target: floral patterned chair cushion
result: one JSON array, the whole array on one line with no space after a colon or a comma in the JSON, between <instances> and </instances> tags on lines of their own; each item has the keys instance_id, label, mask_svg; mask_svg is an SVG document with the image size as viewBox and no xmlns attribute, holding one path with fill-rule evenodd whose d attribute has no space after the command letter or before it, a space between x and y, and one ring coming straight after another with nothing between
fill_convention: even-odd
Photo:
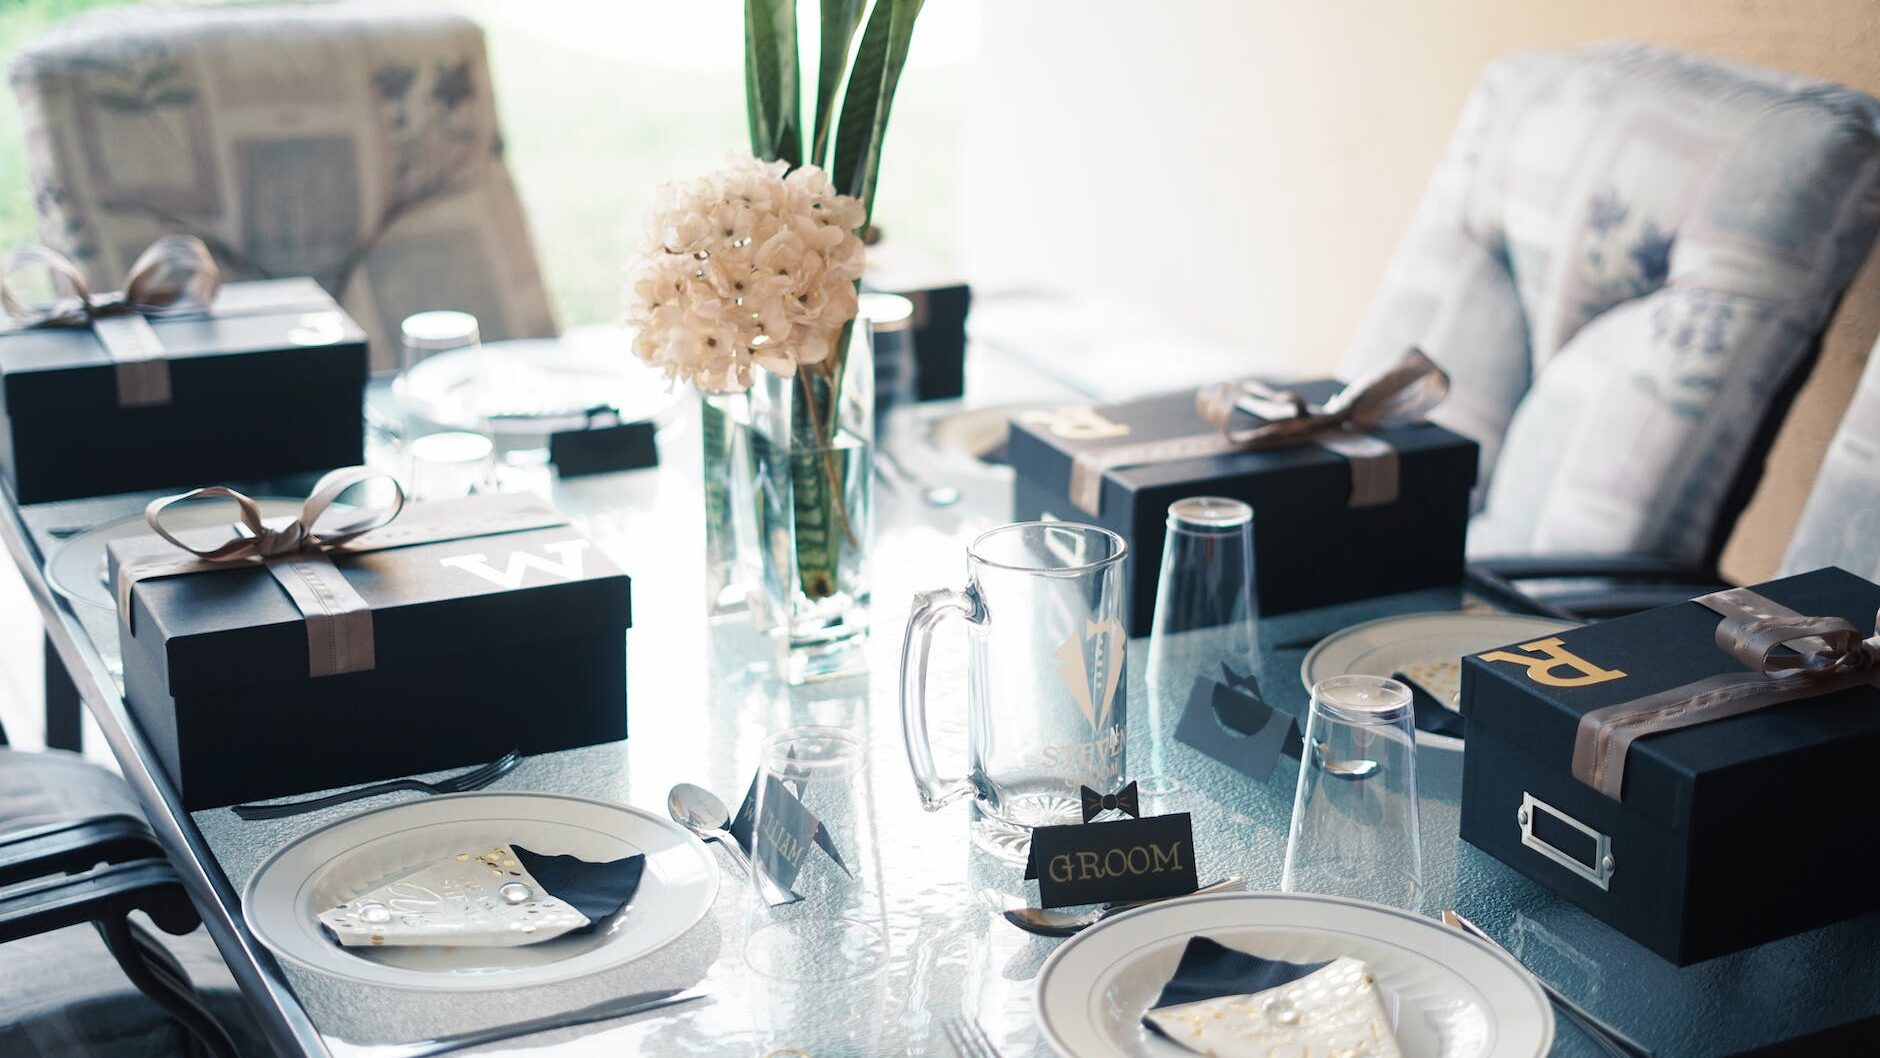
<instances>
[{"instance_id":1,"label":"floral patterned chair cushion","mask_svg":"<svg viewBox=\"0 0 1880 1058\"><path fill-rule=\"evenodd\" d=\"M1833 565L1880 583L1880 343L1870 356L1853 400L1831 442L1783 559L1782 576Z\"/></svg>"},{"instance_id":2,"label":"floral patterned chair cushion","mask_svg":"<svg viewBox=\"0 0 1880 1058\"><path fill-rule=\"evenodd\" d=\"M544 336L556 332L521 204L504 161L481 29L460 16L324 4L103 9L69 20L16 54L7 71L21 108L27 160L43 242L79 261L100 289L112 289L137 253L158 233L183 230L204 238L231 279L312 274L368 329L379 368L395 363L399 320L417 310L454 307L477 314L485 338Z\"/></svg>"},{"instance_id":3,"label":"floral patterned chair cushion","mask_svg":"<svg viewBox=\"0 0 1880 1058\"><path fill-rule=\"evenodd\" d=\"M1471 555L1646 553L1696 564L1714 556L1733 485L1769 414L1781 414L1784 388L1808 368L1836 301L1868 253L1880 215L1880 102L1852 89L1635 43L1607 44L1564 53L1519 53L1493 62L1471 95L1451 144L1342 369L1348 376L1418 343L1452 372L1456 390L1434 418L1482 443L1484 487L1470 539Z\"/></svg>"}]
</instances>

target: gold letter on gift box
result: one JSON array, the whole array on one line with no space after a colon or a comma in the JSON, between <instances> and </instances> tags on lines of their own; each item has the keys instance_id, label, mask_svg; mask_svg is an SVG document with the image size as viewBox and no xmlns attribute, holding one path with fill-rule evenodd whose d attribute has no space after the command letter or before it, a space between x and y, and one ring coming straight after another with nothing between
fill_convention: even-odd
<instances>
[{"instance_id":1,"label":"gold letter on gift box","mask_svg":"<svg viewBox=\"0 0 1880 1058\"><path fill-rule=\"evenodd\" d=\"M1565 687L1581 687L1623 678L1628 674L1620 670L1600 668L1567 650L1558 636L1519 645L1521 650L1538 652L1538 656L1503 650L1478 655L1483 660L1489 662L1509 662L1526 666L1529 680L1550 686ZM1568 676L1553 674L1562 668L1577 674Z\"/></svg>"},{"instance_id":2,"label":"gold letter on gift box","mask_svg":"<svg viewBox=\"0 0 1880 1058\"><path fill-rule=\"evenodd\" d=\"M1024 413L1020 418L1027 423L1044 427L1052 436L1068 440L1096 440L1124 436L1131 432L1128 426L1107 419L1090 406L1076 406Z\"/></svg>"}]
</instances>

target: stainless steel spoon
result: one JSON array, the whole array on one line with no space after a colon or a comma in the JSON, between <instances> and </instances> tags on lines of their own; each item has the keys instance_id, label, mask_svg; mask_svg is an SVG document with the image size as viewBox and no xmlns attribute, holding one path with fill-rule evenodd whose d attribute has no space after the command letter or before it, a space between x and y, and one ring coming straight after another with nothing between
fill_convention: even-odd
<instances>
[{"instance_id":1,"label":"stainless steel spoon","mask_svg":"<svg viewBox=\"0 0 1880 1058\"><path fill-rule=\"evenodd\" d=\"M668 796L668 807L671 818L692 832L703 841L720 843L747 875L752 872L752 864L728 829L729 814L725 805L716 795L701 787L690 783L680 783L673 787Z\"/></svg>"},{"instance_id":2,"label":"stainless steel spoon","mask_svg":"<svg viewBox=\"0 0 1880 1058\"><path fill-rule=\"evenodd\" d=\"M712 792L694 784L680 783L673 787L668 796L668 807L671 818L703 841L717 843L729 854L747 876L756 878L764 890L766 898L773 906L800 899L783 891L767 876L757 871L733 835L728 831L729 813L724 803Z\"/></svg>"},{"instance_id":3,"label":"stainless steel spoon","mask_svg":"<svg viewBox=\"0 0 1880 1058\"><path fill-rule=\"evenodd\" d=\"M1177 897L1146 900L1115 902L1086 912L1072 913L1034 907L1025 905L1013 898L1013 904L1003 908L1001 913L1007 921L1022 929L1039 935L1059 937L1072 935L1114 914ZM1193 891L1185 896L1236 890L1244 887L1244 879L1239 876L1231 876Z\"/></svg>"},{"instance_id":4,"label":"stainless steel spoon","mask_svg":"<svg viewBox=\"0 0 1880 1058\"><path fill-rule=\"evenodd\" d=\"M1339 758L1327 742L1317 742L1315 746L1321 768L1332 776L1349 781L1362 780L1377 772L1379 765L1376 760L1359 758L1348 759Z\"/></svg>"}]
</instances>

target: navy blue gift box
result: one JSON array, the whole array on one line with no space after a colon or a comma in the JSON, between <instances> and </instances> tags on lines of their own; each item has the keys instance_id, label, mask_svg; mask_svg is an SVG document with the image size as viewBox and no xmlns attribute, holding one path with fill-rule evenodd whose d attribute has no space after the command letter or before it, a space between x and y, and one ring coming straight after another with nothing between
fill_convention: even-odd
<instances>
[{"instance_id":1,"label":"navy blue gift box","mask_svg":"<svg viewBox=\"0 0 1880 1058\"><path fill-rule=\"evenodd\" d=\"M1120 533L1128 543L1129 635L1149 634L1169 505L1185 497L1215 494L1253 505L1256 602L1261 614L1274 614L1461 582L1471 492L1477 475L1477 445L1442 427L1427 423L1373 431L1397 452L1400 491L1395 503L1353 507L1351 463L1344 457L1312 443L1108 470L1103 474L1098 512L1079 511L1070 500L1073 462L1080 451L1208 433L1189 390L1114 405L1021 417L1012 423L1009 456L1015 472L1014 517L1020 520L1050 518L1096 524ZM1342 388L1337 381L1292 384L1287 388L1312 402L1324 401Z\"/></svg>"},{"instance_id":2,"label":"navy blue gift box","mask_svg":"<svg viewBox=\"0 0 1880 1058\"><path fill-rule=\"evenodd\" d=\"M310 278L223 284L209 310L148 317L168 367L171 395L167 401L147 406L120 406L115 365L96 332L82 325L0 330L0 468L21 504L213 481L248 480L357 464L363 459L363 390L368 374L364 331Z\"/></svg>"},{"instance_id":3,"label":"navy blue gift box","mask_svg":"<svg viewBox=\"0 0 1880 1058\"><path fill-rule=\"evenodd\" d=\"M565 524L356 552L331 551L332 564L370 608L374 664L367 670L312 676L305 618L271 572L259 565L139 580L131 590L128 623L120 619L126 702L191 811L487 762L514 748L528 755L626 738L626 632L631 622L629 579L585 535ZM558 517L534 496L494 495L416 505L440 522L541 512L552 522ZM125 565L183 554L163 541L141 536L110 544L113 577Z\"/></svg>"},{"instance_id":4,"label":"navy blue gift box","mask_svg":"<svg viewBox=\"0 0 1880 1058\"><path fill-rule=\"evenodd\" d=\"M1468 721L1459 832L1466 840L1666 958L1683 965L1880 909L1880 888L1858 854L1880 840L1880 818L1866 808L1880 751L1880 686L1859 685L1638 739L1623 756L1618 800L1576 777L1572 769L1583 714L1748 669L1718 646L1719 613L1692 600L1464 658L1461 702ZM1753 593L1804 615L1842 618L1871 636L1880 606L1880 587L1841 569L1827 568L1755 586Z\"/></svg>"}]
</instances>

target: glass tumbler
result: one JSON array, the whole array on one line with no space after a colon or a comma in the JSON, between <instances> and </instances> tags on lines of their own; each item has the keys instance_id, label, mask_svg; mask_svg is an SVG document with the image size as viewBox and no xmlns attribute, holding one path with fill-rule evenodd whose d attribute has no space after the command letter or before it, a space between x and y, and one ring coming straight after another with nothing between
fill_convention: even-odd
<instances>
[{"instance_id":1,"label":"glass tumbler","mask_svg":"<svg viewBox=\"0 0 1880 1058\"><path fill-rule=\"evenodd\" d=\"M401 323L400 369L407 369L437 353L481 344L478 319L470 313L452 310L433 310L416 313L406 317Z\"/></svg>"},{"instance_id":2,"label":"glass tumbler","mask_svg":"<svg viewBox=\"0 0 1880 1058\"><path fill-rule=\"evenodd\" d=\"M1347 896L1416 911L1420 907L1423 889L1411 692L1401 681L1374 676L1350 675L1322 679L1313 690L1281 884L1282 890Z\"/></svg>"},{"instance_id":3,"label":"glass tumbler","mask_svg":"<svg viewBox=\"0 0 1880 1058\"><path fill-rule=\"evenodd\" d=\"M1170 793L1180 786L1164 772L1165 717L1183 708L1198 677L1250 688L1258 668L1257 617L1253 591L1253 510L1246 502L1226 498L1203 496L1181 499L1169 507L1147 658L1146 674L1150 708L1149 767L1137 777L1145 794Z\"/></svg>"},{"instance_id":4,"label":"glass tumbler","mask_svg":"<svg viewBox=\"0 0 1880 1058\"><path fill-rule=\"evenodd\" d=\"M408 491L412 499L421 501L457 498L488 489L494 470L494 450L492 442L485 436L475 433L454 431L429 434L413 439L405 445L405 453L409 463Z\"/></svg>"},{"instance_id":5,"label":"glass tumbler","mask_svg":"<svg viewBox=\"0 0 1880 1058\"><path fill-rule=\"evenodd\" d=\"M972 838L983 848L1015 863L1025 859L1034 826L1082 822L1080 786L1108 793L1123 785L1127 722L1124 539L1107 529L1065 522L1025 522L996 528L979 535L968 548L968 582L965 588L917 594L901 659L902 714L908 759L923 803L930 811L970 793L973 799ZM965 779L938 777L926 726L928 655L935 626L949 614L964 618L968 625L967 697L969 758Z\"/></svg>"},{"instance_id":6,"label":"glass tumbler","mask_svg":"<svg viewBox=\"0 0 1880 1058\"><path fill-rule=\"evenodd\" d=\"M768 1053L875 1054L889 954L886 914L874 856L873 820L863 774L864 752L859 736L844 728L805 725L774 734L765 739L752 837L753 889L744 949L745 960L761 993L759 1034ZM765 884L801 897L796 901L773 904ZM840 994L845 1001L831 1006L829 997Z\"/></svg>"}]
</instances>

